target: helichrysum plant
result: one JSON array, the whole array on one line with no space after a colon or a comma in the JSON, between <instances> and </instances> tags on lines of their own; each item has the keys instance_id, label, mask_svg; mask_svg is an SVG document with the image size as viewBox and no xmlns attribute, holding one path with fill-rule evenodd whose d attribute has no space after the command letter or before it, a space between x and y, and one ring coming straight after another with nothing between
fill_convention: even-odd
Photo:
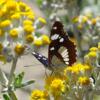
<instances>
[{"instance_id":1,"label":"helichrysum plant","mask_svg":"<svg viewBox=\"0 0 100 100\"><path fill-rule=\"evenodd\" d=\"M5 64L11 62L11 69L9 77L6 76L4 72L3 72L0 67L0 84L2 87L2 94L4 98L4 100L17 100L17 98L14 92L17 88L20 88L30 84L34 82L34 80L29 81L25 83L23 83L24 72L23 74L23 72L17 75L15 74L14 76L14 70L15 72L17 62L19 58L25 54L27 54L27 49L28 49L32 50L34 47L35 46L39 47L43 45L46 45L50 43L49 37L48 36L44 34L44 35L38 32L38 29L40 29L46 24L46 20L44 18L40 17L36 19L35 16L35 14L30 7L26 4L19 0L1 0L0 3L0 61ZM2 66L2 65L0 66L1 68Z\"/></svg>"},{"instance_id":2,"label":"helichrysum plant","mask_svg":"<svg viewBox=\"0 0 100 100\"><path fill-rule=\"evenodd\" d=\"M97 47L92 47L90 48L88 53L84 56L84 62L82 63L78 61L74 64L72 66L68 66L64 69L63 73L56 74L55 71L52 75L48 75L45 79L45 81L44 90L33 90L31 94L30 100L62 100L94 100L94 96L97 94L100 95L100 87L99 89L100 83L100 69L99 71L100 65L100 44L99 42Z\"/></svg>"}]
</instances>

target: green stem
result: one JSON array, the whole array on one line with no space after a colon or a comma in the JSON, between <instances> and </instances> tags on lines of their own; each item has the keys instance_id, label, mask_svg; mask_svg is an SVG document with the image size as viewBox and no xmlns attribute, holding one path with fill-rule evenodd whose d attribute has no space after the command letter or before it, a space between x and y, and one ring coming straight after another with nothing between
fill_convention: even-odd
<instances>
[{"instance_id":1,"label":"green stem","mask_svg":"<svg viewBox=\"0 0 100 100\"><path fill-rule=\"evenodd\" d=\"M14 71L15 71L18 58L16 56L13 60L13 61L11 69L9 78L8 87L10 86L13 80Z\"/></svg>"},{"instance_id":2,"label":"green stem","mask_svg":"<svg viewBox=\"0 0 100 100\"><path fill-rule=\"evenodd\" d=\"M19 57L15 57L13 60L10 73L8 85L8 93L10 97L11 100L17 100L17 98L15 94L12 90L9 90L10 87L12 83L13 79L14 71L15 71L18 58Z\"/></svg>"},{"instance_id":3,"label":"green stem","mask_svg":"<svg viewBox=\"0 0 100 100\"><path fill-rule=\"evenodd\" d=\"M10 97L11 100L18 100L14 92L13 91L9 91L8 93Z\"/></svg>"}]
</instances>

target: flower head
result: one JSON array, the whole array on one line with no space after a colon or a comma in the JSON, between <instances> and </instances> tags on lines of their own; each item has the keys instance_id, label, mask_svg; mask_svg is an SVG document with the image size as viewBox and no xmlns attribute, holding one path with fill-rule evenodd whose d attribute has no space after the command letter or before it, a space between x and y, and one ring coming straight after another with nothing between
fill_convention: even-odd
<instances>
[{"instance_id":1,"label":"flower head","mask_svg":"<svg viewBox=\"0 0 100 100\"><path fill-rule=\"evenodd\" d=\"M18 44L14 47L16 48L14 49L16 54L19 55L23 54L25 49L25 48L22 44Z\"/></svg>"},{"instance_id":2,"label":"flower head","mask_svg":"<svg viewBox=\"0 0 100 100\"><path fill-rule=\"evenodd\" d=\"M31 95L31 99L29 100L48 100L49 97L47 92L45 91L37 90L33 90L35 91L32 91Z\"/></svg>"},{"instance_id":3,"label":"flower head","mask_svg":"<svg viewBox=\"0 0 100 100\"><path fill-rule=\"evenodd\" d=\"M0 27L3 28L7 27L11 25L11 21L9 20L5 20L1 22Z\"/></svg>"},{"instance_id":4,"label":"flower head","mask_svg":"<svg viewBox=\"0 0 100 100\"><path fill-rule=\"evenodd\" d=\"M50 85L51 93L55 96L59 95L64 92L65 92L65 87L64 80L62 80L58 78L57 79L55 78L51 83Z\"/></svg>"},{"instance_id":5,"label":"flower head","mask_svg":"<svg viewBox=\"0 0 100 100\"><path fill-rule=\"evenodd\" d=\"M11 31L10 29L9 35L10 33L10 37L14 39L17 38L18 38L18 30L14 29L12 29Z\"/></svg>"},{"instance_id":6,"label":"flower head","mask_svg":"<svg viewBox=\"0 0 100 100\"><path fill-rule=\"evenodd\" d=\"M90 84L90 79L89 78L84 76L85 77L79 77L78 82L79 84L85 86Z\"/></svg>"},{"instance_id":7,"label":"flower head","mask_svg":"<svg viewBox=\"0 0 100 100\"><path fill-rule=\"evenodd\" d=\"M46 35L42 35L42 38L43 44L49 44L50 42L50 40L48 36Z\"/></svg>"}]
</instances>

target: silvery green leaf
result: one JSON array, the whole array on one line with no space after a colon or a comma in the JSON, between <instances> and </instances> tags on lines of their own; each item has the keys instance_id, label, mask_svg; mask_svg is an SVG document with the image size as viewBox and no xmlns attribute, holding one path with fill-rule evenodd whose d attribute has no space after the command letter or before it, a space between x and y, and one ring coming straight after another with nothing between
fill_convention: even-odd
<instances>
[{"instance_id":1,"label":"silvery green leaf","mask_svg":"<svg viewBox=\"0 0 100 100\"><path fill-rule=\"evenodd\" d=\"M13 91L9 91L8 93L10 97L10 100L18 100L14 92Z\"/></svg>"},{"instance_id":2,"label":"silvery green leaf","mask_svg":"<svg viewBox=\"0 0 100 100\"><path fill-rule=\"evenodd\" d=\"M0 69L0 83L5 86L8 84L8 80L4 72Z\"/></svg>"},{"instance_id":3,"label":"silvery green leaf","mask_svg":"<svg viewBox=\"0 0 100 100\"><path fill-rule=\"evenodd\" d=\"M14 82L14 86L16 87L21 85L24 75L24 72L23 72L19 74L15 77Z\"/></svg>"},{"instance_id":4,"label":"silvery green leaf","mask_svg":"<svg viewBox=\"0 0 100 100\"><path fill-rule=\"evenodd\" d=\"M15 87L16 88L21 88L34 83L35 81L34 80L30 80L30 81L23 83L19 86Z\"/></svg>"},{"instance_id":5,"label":"silvery green leaf","mask_svg":"<svg viewBox=\"0 0 100 100\"><path fill-rule=\"evenodd\" d=\"M3 94L3 96L4 100L10 100L9 96L7 94Z\"/></svg>"}]
</instances>

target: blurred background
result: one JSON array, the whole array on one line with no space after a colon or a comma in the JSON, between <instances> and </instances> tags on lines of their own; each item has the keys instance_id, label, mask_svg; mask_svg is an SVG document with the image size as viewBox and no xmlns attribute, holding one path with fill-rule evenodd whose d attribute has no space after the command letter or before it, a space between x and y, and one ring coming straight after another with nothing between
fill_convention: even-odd
<instances>
[{"instance_id":1,"label":"blurred background","mask_svg":"<svg viewBox=\"0 0 100 100\"><path fill-rule=\"evenodd\" d=\"M42 17L46 19L47 23L45 27L41 29L41 31L49 36L51 27L53 22L56 20L61 20L64 25L65 30L68 34L71 39L77 44L78 52L78 56L79 60L83 61L84 57L84 56L88 51L91 46L97 46L97 42L99 42L100 40L100 0L21 0L31 7L34 12L36 17ZM45 70L45 69L42 64L35 59L30 53L28 56L24 56L20 58L17 64L16 74L17 73L24 71L25 72L25 76L24 80L26 81L27 80L34 79L36 82L32 85L26 87L16 91L16 94L19 99L20 100L29 100L30 97L29 96L32 90L35 89L42 89L43 87L43 83L45 75ZM47 57L48 55L48 46L43 46L39 48L36 47L36 49L34 49ZM2 66L2 70L8 74L10 67L10 62L9 64ZM34 66L27 67L23 67L26 65L32 65ZM96 100L100 100L100 97L96 96ZM50 72L48 71L46 71L46 72ZM99 17L99 21L98 19Z\"/></svg>"}]
</instances>

